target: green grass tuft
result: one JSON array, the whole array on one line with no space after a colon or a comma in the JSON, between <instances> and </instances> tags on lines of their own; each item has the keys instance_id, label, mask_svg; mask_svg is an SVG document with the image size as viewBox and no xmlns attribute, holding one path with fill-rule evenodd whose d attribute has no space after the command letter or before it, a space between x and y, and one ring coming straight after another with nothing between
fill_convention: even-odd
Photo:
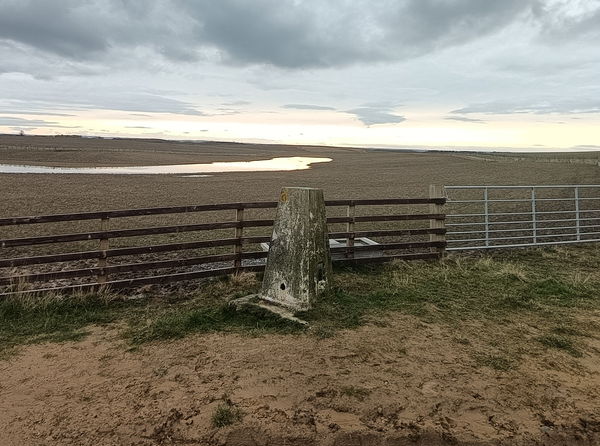
<instances>
[{"instance_id":1,"label":"green grass tuft","mask_svg":"<svg viewBox=\"0 0 600 446\"><path fill-rule=\"evenodd\" d=\"M570 336L578 336L585 337L590 336L588 332L579 328L569 326L564 323L552 329L552 333L559 335Z\"/></svg>"},{"instance_id":2,"label":"green grass tuft","mask_svg":"<svg viewBox=\"0 0 600 446\"><path fill-rule=\"evenodd\" d=\"M365 388L353 386L346 387L342 387L339 394L358 399L356 400L362 401L370 395L371 391Z\"/></svg>"},{"instance_id":3,"label":"green grass tuft","mask_svg":"<svg viewBox=\"0 0 600 446\"><path fill-rule=\"evenodd\" d=\"M228 426L240 421L243 417L241 410L230 404L220 404L216 409L211 418L212 423L214 427L219 428Z\"/></svg>"},{"instance_id":4,"label":"green grass tuft","mask_svg":"<svg viewBox=\"0 0 600 446\"><path fill-rule=\"evenodd\" d=\"M566 351L566 352L575 357L581 357L582 353L575 346L572 340L565 336L557 335L544 335L546 336L539 337L538 341L547 347Z\"/></svg>"},{"instance_id":5,"label":"green grass tuft","mask_svg":"<svg viewBox=\"0 0 600 446\"><path fill-rule=\"evenodd\" d=\"M487 354L483 354L476 357L476 363L481 366L489 367L495 370L502 371L509 371L515 367L515 362L512 360L503 356Z\"/></svg>"}]
</instances>

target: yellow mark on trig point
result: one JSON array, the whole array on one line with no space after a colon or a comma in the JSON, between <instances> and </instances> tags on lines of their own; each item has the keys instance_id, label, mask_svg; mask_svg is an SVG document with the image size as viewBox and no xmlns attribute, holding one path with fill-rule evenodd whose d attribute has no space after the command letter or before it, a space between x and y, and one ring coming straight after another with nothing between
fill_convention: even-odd
<instances>
[{"instance_id":1,"label":"yellow mark on trig point","mask_svg":"<svg viewBox=\"0 0 600 446\"><path fill-rule=\"evenodd\" d=\"M282 190L280 196L280 201L282 202L286 202L288 199L288 195L286 190Z\"/></svg>"}]
</instances>

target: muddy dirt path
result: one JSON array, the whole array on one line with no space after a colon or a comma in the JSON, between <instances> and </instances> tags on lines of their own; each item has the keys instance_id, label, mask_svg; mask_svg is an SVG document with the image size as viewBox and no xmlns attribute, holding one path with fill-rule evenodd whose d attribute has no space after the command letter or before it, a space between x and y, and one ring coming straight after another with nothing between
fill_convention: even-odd
<instances>
[{"instance_id":1,"label":"muddy dirt path","mask_svg":"<svg viewBox=\"0 0 600 446\"><path fill-rule=\"evenodd\" d=\"M251 337L229 334L196 335L177 341L147 345L138 350L128 351L116 327L97 327L81 342L33 345L21 348L16 354L0 362L0 445L155 445L172 444L205 445L373 445L529 444L542 445L600 444L600 341L589 339L592 353L576 360L560 351L541 351L507 372L478 365L473 355L484 327L476 322L460 327L460 332L397 314L383 324L369 325L325 339L306 334ZM242 419L229 427L213 428L212 417L217 407L229 404L242 411ZM522 328L534 336L535 325Z\"/></svg>"}]
</instances>

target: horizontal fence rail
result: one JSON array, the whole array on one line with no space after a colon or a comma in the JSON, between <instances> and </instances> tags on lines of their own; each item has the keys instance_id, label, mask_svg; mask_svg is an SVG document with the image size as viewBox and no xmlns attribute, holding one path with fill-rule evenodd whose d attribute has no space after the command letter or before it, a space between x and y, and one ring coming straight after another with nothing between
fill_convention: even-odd
<instances>
[{"instance_id":1,"label":"horizontal fence rail","mask_svg":"<svg viewBox=\"0 0 600 446\"><path fill-rule=\"evenodd\" d=\"M69 221L105 219L124 217L157 215L213 211L231 209L270 208L276 208L277 202L272 201L270 202L258 202L238 203L216 204L192 206L167 207L135 209L94 212L49 215L24 217L0 218L0 226Z\"/></svg>"},{"instance_id":2,"label":"horizontal fence rail","mask_svg":"<svg viewBox=\"0 0 600 446\"><path fill-rule=\"evenodd\" d=\"M136 209L0 218L0 295L19 293L93 291L105 287L117 289L221 276L248 271L257 272L264 269L277 201L263 201ZM453 251L551 245L571 243L600 242L600 185L462 186L431 187L429 197L379 199L327 200L330 249L334 263L377 263L395 260L439 259L446 250ZM96 228L85 227L95 222ZM147 219L144 224L135 219Z\"/></svg>"},{"instance_id":3,"label":"horizontal fence rail","mask_svg":"<svg viewBox=\"0 0 600 446\"><path fill-rule=\"evenodd\" d=\"M227 275L246 271L257 272L264 269L273 217L265 218L267 212L274 212L278 202L266 201L136 209L0 218L0 295L47 292L94 291L104 288L117 289ZM331 253L335 262L374 263L399 259L408 260L440 258L446 247L442 189L433 187L429 197L414 198L340 200L326 200L326 207L333 213L327 218L333 243ZM160 218L156 216L166 216L172 224L109 229L109 223L140 217ZM41 236L37 228L57 224L70 227L76 223L80 226L96 220L101 230L69 231ZM234 211L234 217L223 221L206 221L181 224L181 214L221 219L213 214ZM7 236L9 229L18 235L20 227L29 229L26 236ZM92 243L91 249L69 250L70 246ZM164 242L166 238L186 236L189 240ZM248 218L248 212L262 213L256 218ZM224 231L233 231L232 235L223 237ZM398 207L409 210L398 213ZM141 245L133 241L143 238ZM357 208L368 211L359 214ZM152 242L158 236L160 243ZM14 255L23 251L26 255ZM261 230L269 233L259 234Z\"/></svg>"},{"instance_id":4,"label":"horizontal fence rail","mask_svg":"<svg viewBox=\"0 0 600 446\"><path fill-rule=\"evenodd\" d=\"M600 241L600 185L533 185L529 186L445 186L445 194L447 198L447 242L449 251L536 246L596 242Z\"/></svg>"}]
</instances>

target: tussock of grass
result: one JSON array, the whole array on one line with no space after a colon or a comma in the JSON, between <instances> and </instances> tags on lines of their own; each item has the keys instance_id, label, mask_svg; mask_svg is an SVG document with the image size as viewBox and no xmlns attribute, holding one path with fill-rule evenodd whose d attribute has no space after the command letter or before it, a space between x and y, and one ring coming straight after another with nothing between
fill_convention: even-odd
<instances>
[{"instance_id":1,"label":"tussock of grass","mask_svg":"<svg viewBox=\"0 0 600 446\"><path fill-rule=\"evenodd\" d=\"M492 267L497 266L496 274L500 276L504 276L509 279L522 281L525 282L529 279L527 273L521 265L510 262L497 262L497 265L489 265Z\"/></svg>"},{"instance_id":2,"label":"tussock of grass","mask_svg":"<svg viewBox=\"0 0 600 446\"><path fill-rule=\"evenodd\" d=\"M562 335L544 335L546 336L539 337L538 341L547 347L566 351L566 352L575 357L581 357L582 353L575 347L574 343L571 339L566 336Z\"/></svg>"},{"instance_id":3,"label":"tussock of grass","mask_svg":"<svg viewBox=\"0 0 600 446\"><path fill-rule=\"evenodd\" d=\"M228 426L233 424L239 421L243 418L243 414L239 408L237 408L231 404L226 403L224 404L220 404L216 409L211 418L212 423L214 427L219 428Z\"/></svg>"},{"instance_id":4,"label":"tussock of grass","mask_svg":"<svg viewBox=\"0 0 600 446\"><path fill-rule=\"evenodd\" d=\"M590 336L588 332L579 328L569 326L564 324L564 323L552 329L552 333L559 335L572 336L586 336L584 337Z\"/></svg>"},{"instance_id":5,"label":"tussock of grass","mask_svg":"<svg viewBox=\"0 0 600 446\"><path fill-rule=\"evenodd\" d=\"M350 386L346 387L341 387L340 394L362 401L371 394L370 390L365 388L354 386Z\"/></svg>"},{"instance_id":6,"label":"tussock of grass","mask_svg":"<svg viewBox=\"0 0 600 446\"><path fill-rule=\"evenodd\" d=\"M498 371L506 371L510 370L515 367L515 362L512 360L504 356L488 354L482 354L476 356L476 363L480 366L486 366Z\"/></svg>"},{"instance_id":7,"label":"tussock of grass","mask_svg":"<svg viewBox=\"0 0 600 446\"><path fill-rule=\"evenodd\" d=\"M589 273L584 273L579 271L575 271L575 272L571 274L567 282L574 286L579 286L586 285L592 281L593 281L593 275Z\"/></svg>"}]
</instances>

